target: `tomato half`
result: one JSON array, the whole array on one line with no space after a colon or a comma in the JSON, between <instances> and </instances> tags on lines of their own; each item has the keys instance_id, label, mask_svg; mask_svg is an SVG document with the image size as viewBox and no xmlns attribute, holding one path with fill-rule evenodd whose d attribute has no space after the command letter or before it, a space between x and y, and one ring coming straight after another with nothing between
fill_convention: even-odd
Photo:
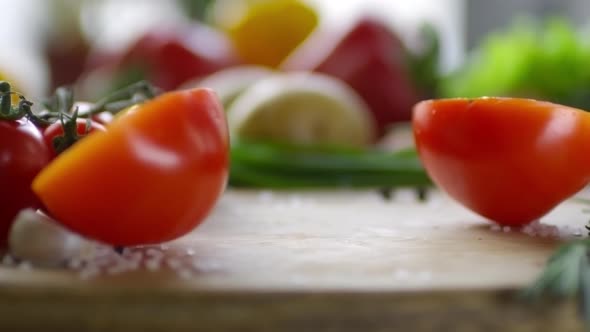
<instances>
[{"instance_id":1,"label":"tomato half","mask_svg":"<svg viewBox=\"0 0 590 332\"><path fill-rule=\"evenodd\" d=\"M500 224L518 226L538 219L550 211L557 205L583 188L590 180L590 114L580 110L547 102L524 99L498 98L482 98L478 99L450 99L423 101L414 107L413 124L416 145L423 163L433 181L451 196L472 210Z\"/></svg>"},{"instance_id":2,"label":"tomato half","mask_svg":"<svg viewBox=\"0 0 590 332\"><path fill-rule=\"evenodd\" d=\"M8 232L15 216L23 208L40 208L40 202L30 188L31 183L36 175L49 163L50 157L49 151L44 142L41 133L32 122L25 119L14 121L0 121L0 247L5 246Z\"/></svg>"},{"instance_id":3,"label":"tomato half","mask_svg":"<svg viewBox=\"0 0 590 332\"><path fill-rule=\"evenodd\" d=\"M229 160L227 127L222 107L215 93L206 88L166 93L140 106L137 110L113 121L106 132L98 132L83 139L55 159L34 181L33 190L41 199L50 213L65 226L87 237L115 245L136 245L162 242L174 239L187 233L203 221L218 199L226 184Z\"/></svg>"}]
</instances>

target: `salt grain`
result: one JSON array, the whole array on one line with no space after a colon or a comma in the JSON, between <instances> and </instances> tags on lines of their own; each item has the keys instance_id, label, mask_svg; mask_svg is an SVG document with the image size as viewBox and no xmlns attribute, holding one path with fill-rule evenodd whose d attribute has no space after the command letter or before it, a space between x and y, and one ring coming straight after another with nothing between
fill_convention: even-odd
<instances>
[{"instance_id":1,"label":"salt grain","mask_svg":"<svg viewBox=\"0 0 590 332\"><path fill-rule=\"evenodd\" d=\"M95 258L99 257L103 257L112 255L112 249L111 247L101 246L96 246L94 250L94 254L93 255Z\"/></svg>"},{"instance_id":2,"label":"salt grain","mask_svg":"<svg viewBox=\"0 0 590 332\"><path fill-rule=\"evenodd\" d=\"M185 253L186 253L187 256L193 256L195 254L195 250L191 249L186 249Z\"/></svg>"},{"instance_id":3,"label":"salt grain","mask_svg":"<svg viewBox=\"0 0 590 332\"><path fill-rule=\"evenodd\" d=\"M494 224L490 226L491 231L492 231L496 232L501 231L501 227L499 225L495 224Z\"/></svg>"},{"instance_id":4,"label":"salt grain","mask_svg":"<svg viewBox=\"0 0 590 332\"><path fill-rule=\"evenodd\" d=\"M9 254L7 254L3 257L2 261L2 265L10 266L14 265L15 261L13 257Z\"/></svg>"},{"instance_id":5,"label":"salt grain","mask_svg":"<svg viewBox=\"0 0 590 332\"><path fill-rule=\"evenodd\" d=\"M418 273L417 278L418 280L423 281L427 281L431 279L431 273L428 271L422 271Z\"/></svg>"},{"instance_id":6,"label":"salt grain","mask_svg":"<svg viewBox=\"0 0 590 332\"><path fill-rule=\"evenodd\" d=\"M209 261L209 262L197 260L193 260L191 264L193 269L196 271L201 272L210 272L218 270L221 268L219 264L215 262Z\"/></svg>"},{"instance_id":7,"label":"salt grain","mask_svg":"<svg viewBox=\"0 0 590 332\"><path fill-rule=\"evenodd\" d=\"M164 253L160 250L153 248L148 248L146 252L146 256L153 257L163 257L164 255Z\"/></svg>"},{"instance_id":8,"label":"salt grain","mask_svg":"<svg viewBox=\"0 0 590 332\"><path fill-rule=\"evenodd\" d=\"M145 262L145 267L150 271L156 271L160 269L161 265L161 264L160 260L159 260L150 259Z\"/></svg>"},{"instance_id":9,"label":"salt grain","mask_svg":"<svg viewBox=\"0 0 590 332\"><path fill-rule=\"evenodd\" d=\"M182 279L186 279L184 280L190 279L194 276L193 275L192 271L186 268L182 268L177 271L178 276Z\"/></svg>"},{"instance_id":10,"label":"salt grain","mask_svg":"<svg viewBox=\"0 0 590 332\"><path fill-rule=\"evenodd\" d=\"M301 207L302 203L301 199L297 196L292 196L289 198L288 205L289 207L295 209Z\"/></svg>"},{"instance_id":11,"label":"salt grain","mask_svg":"<svg viewBox=\"0 0 590 332\"><path fill-rule=\"evenodd\" d=\"M83 264L82 260L81 260L77 258L73 258L67 262L67 266L68 268L73 270L77 270L81 268Z\"/></svg>"},{"instance_id":12,"label":"salt grain","mask_svg":"<svg viewBox=\"0 0 590 332\"><path fill-rule=\"evenodd\" d=\"M112 264L112 257L106 256L102 256L92 260L92 264L97 267L102 267Z\"/></svg>"},{"instance_id":13,"label":"salt grain","mask_svg":"<svg viewBox=\"0 0 590 332\"><path fill-rule=\"evenodd\" d=\"M511 227L509 226L504 226L502 229L504 233L512 232L511 231Z\"/></svg>"},{"instance_id":14,"label":"salt grain","mask_svg":"<svg viewBox=\"0 0 590 332\"><path fill-rule=\"evenodd\" d=\"M402 280L405 279L407 279L409 275L409 272L403 269L397 269L394 274L394 278Z\"/></svg>"},{"instance_id":15,"label":"salt grain","mask_svg":"<svg viewBox=\"0 0 590 332\"><path fill-rule=\"evenodd\" d=\"M141 261L143 257L143 253L139 251L137 251L132 253L129 259L134 262L139 262Z\"/></svg>"},{"instance_id":16,"label":"salt grain","mask_svg":"<svg viewBox=\"0 0 590 332\"><path fill-rule=\"evenodd\" d=\"M90 266L80 271L79 276L80 278L85 279L89 279L98 275L99 275L100 271L97 267L93 266Z\"/></svg>"},{"instance_id":17,"label":"salt grain","mask_svg":"<svg viewBox=\"0 0 590 332\"><path fill-rule=\"evenodd\" d=\"M170 268L175 270L179 269L182 265L182 262L179 260L175 258L168 258L166 261L166 263Z\"/></svg>"},{"instance_id":18,"label":"salt grain","mask_svg":"<svg viewBox=\"0 0 590 332\"><path fill-rule=\"evenodd\" d=\"M31 262L27 261L23 261L19 263L17 267L18 269L26 271L31 270L32 270L33 266L32 266Z\"/></svg>"},{"instance_id":19,"label":"salt grain","mask_svg":"<svg viewBox=\"0 0 590 332\"><path fill-rule=\"evenodd\" d=\"M118 266L113 266L108 268L106 271L107 274L110 275L115 275L120 274L125 271L125 268L117 265Z\"/></svg>"},{"instance_id":20,"label":"salt grain","mask_svg":"<svg viewBox=\"0 0 590 332\"><path fill-rule=\"evenodd\" d=\"M127 270L133 271L138 269L140 265L140 262L138 261L129 261L127 264Z\"/></svg>"},{"instance_id":21,"label":"salt grain","mask_svg":"<svg viewBox=\"0 0 590 332\"><path fill-rule=\"evenodd\" d=\"M272 191L261 191L258 195L258 200L262 202L271 202L274 198Z\"/></svg>"},{"instance_id":22,"label":"salt grain","mask_svg":"<svg viewBox=\"0 0 590 332\"><path fill-rule=\"evenodd\" d=\"M161 250L165 251L169 249L168 245L164 244L161 244L160 247Z\"/></svg>"}]
</instances>

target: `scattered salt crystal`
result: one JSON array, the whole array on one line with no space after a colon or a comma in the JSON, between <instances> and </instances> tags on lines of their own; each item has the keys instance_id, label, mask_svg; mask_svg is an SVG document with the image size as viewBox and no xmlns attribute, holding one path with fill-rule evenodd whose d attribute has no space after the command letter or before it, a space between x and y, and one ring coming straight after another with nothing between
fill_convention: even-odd
<instances>
[{"instance_id":1,"label":"scattered salt crystal","mask_svg":"<svg viewBox=\"0 0 590 332\"><path fill-rule=\"evenodd\" d=\"M418 273L417 278L418 280L422 281L426 281L431 279L431 273L428 271L422 271Z\"/></svg>"},{"instance_id":2,"label":"scattered salt crystal","mask_svg":"<svg viewBox=\"0 0 590 332\"><path fill-rule=\"evenodd\" d=\"M181 279L186 279L184 280L190 279L194 276L193 275L192 271L186 268L183 268L177 271L178 275Z\"/></svg>"},{"instance_id":3,"label":"scattered salt crystal","mask_svg":"<svg viewBox=\"0 0 590 332\"><path fill-rule=\"evenodd\" d=\"M88 279L97 276L100 272L100 271L97 267L93 266L90 266L80 271L79 276L79 277L83 279Z\"/></svg>"},{"instance_id":4,"label":"scattered salt crystal","mask_svg":"<svg viewBox=\"0 0 590 332\"><path fill-rule=\"evenodd\" d=\"M67 266L68 268L73 270L77 270L81 268L83 264L82 260L81 260L77 258L72 258L67 262Z\"/></svg>"},{"instance_id":5,"label":"scattered salt crystal","mask_svg":"<svg viewBox=\"0 0 590 332\"><path fill-rule=\"evenodd\" d=\"M32 270L33 267L31 262L27 261L23 261L19 263L17 267L19 268L17 269L28 271L28 270Z\"/></svg>"},{"instance_id":6,"label":"scattered salt crystal","mask_svg":"<svg viewBox=\"0 0 590 332\"><path fill-rule=\"evenodd\" d=\"M269 202L273 200L274 196L272 192L273 191L263 190L265 191L261 191L258 195L258 200L262 202Z\"/></svg>"},{"instance_id":7,"label":"scattered salt crystal","mask_svg":"<svg viewBox=\"0 0 590 332\"><path fill-rule=\"evenodd\" d=\"M136 262L140 262L141 261L143 257L143 253L139 251L135 251L137 252L133 252L130 257L129 256L130 261Z\"/></svg>"},{"instance_id":8,"label":"scattered salt crystal","mask_svg":"<svg viewBox=\"0 0 590 332\"><path fill-rule=\"evenodd\" d=\"M132 252L128 247L123 247L120 254L121 256L125 257L129 256Z\"/></svg>"},{"instance_id":9,"label":"scattered salt crystal","mask_svg":"<svg viewBox=\"0 0 590 332\"><path fill-rule=\"evenodd\" d=\"M582 231L580 229L576 229L573 233L573 235L578 237L582 236Z\"/></svg>"},{"instance_id":10,"label":"scattered salt crystal","mask_svg":"<svg viewBox=\"0 0 590 332\"><path fill-rule=\"evenodd\" d=\"M501 230L501 227L499 225L495 224L494 224L490 226L491 231L497 232Z\"/></svg>"},{"instance_id":11,"label":"scattered salt crystal","mask_svg":"<svg viewBox=\"0 0 590 332\"><path fill-rule=\"evenodd\" d=\"M101 257L108 256L112 255L112 248L110 247L102 246L99 246L95 247L93 255L95 257Z\"/></svg>"},{"instance_id":12,"label":"scattered salt crystal","mask_svg":"<svg viewBox=\"0 0 590 332\"><path fill-rule=\"evenodd\" d=\"M119 265L114 265L116 266L109 267L106 271L107 274L110 275L115 275L120 274L126 270L127 269L123 266Z\"/></svg>"},{"instance_id":13,"label":"scattered salt crystal","mask_svg":"<svg viewBox=\"0 0 590 332\"><path fill-rule=\"evenodd\" d=\"M145 268L149 270L147 271L156 271L160 269L160 262L152 261L151 260L145 262Z\"/></svg>"},{"instance_id":14,"label":"scattered salt crystal","mask_svg":"<svg viewBox=\"0 0 590 332\"><path fill-rule=\"evenodd\" d=\"M164 255L164 253L160 250L153 248L148 248L146 252L146 256L157 257L163 257Z\"/></svg>"},{"instance_id":15,"label":"scattered salt crystal","mask_svg":"<svg viewBox=\"0 0 590 332\"><path fill-rule=\"evenodd\" d=\"M210 261L209 262L197 260L196 259L191 262L192 267L195 271L204 272L219 270L220 269L220 265L218 263Z\"/></svg>"},{"instance_id":16,"label":"scattered salt crystal","mask_svg":"<svg viewBox=\"0 0 590 332\"><path fill-rule=\"evenodd\" d=\"M126 266L127 268L127 270L134 271L139 269L140 263L139 261L129 261Z\"/></svg>"},{"instance_id":17,"label":"scattered salt crystal","mask_svg":"<svg viewBox=\"0 0 590 332\"><path fill-rule=\"evenodd\" d=\"M160 247L161 250L165 251L169 249L169 246L165 244L161 244Z\"/></svg>"},{"instance_id":18,"label":"scattered salt crystal","mask_svg":"<svg viewBox=\"0 0 590 332\"><path fill-rule=\"evenodd\" d=\"M302 203L301 199L297 196L292 196L289 198L288 205L291 208L297 208L301 207Z\"/></svg>"},{"instance_id":19,"label":"scattered salt crystal","mask_svg":"<svg viewBox=\"0 0 590 332\"><path fill-rule=\"evenodd\" d=\"M102 267L112 264L112 257L106 256L102 256L92 260L92 264L98 267Z\"/></svg>"},{"instance_id":20,"label":"scattered salt crystal","mask_svg":"<svg viewBox=\"0 0 590 332\"><path fill-rule=\"evenodd\" d=\"M399 279L407 279L409 275L409 272L403 269L397 269L394 274L394 278Z\"/></svg>"},{"instance_id":21,"label":"scattered salt crystal","mask_svg":"<svg viewBox=\"0 0 590 332\"><path fill-rule=\"evenodd\" d=\"M187 256L193 256L195 254L195 250L191 249L186 249L185 253L186 253Z\"/></svg>"},{"instance_id":22,"label":"scattered salt crystal","mask_svg":"<svg viewBox=\"0 0 590 332\"><path fill-rule=\"evenodd\" d=\"M166 264L171 268L175 270L179 269L182 265L182 262L179 260L175 258L169 258L166 260Z\"/></svg>"},{"instance_id":23,"label":"scattered salt crystal","mask_svg":"<svg viewBox=\"0 0 590 332\"><path fill-rule=\"evenodd\" d=\"M11 255L7 254L3 257L2 261L2 265L4 265L11 266L15 264L15 260L14 259Z\"/></svg>"},{"instance_id":24,"label":"scattered salt crystal","mask_svg":"<svg viewBox=\"0 0 590 332\"><path fill-rule=\"evenodd\" d=\"M509 226L504 226L502 229L502 231L506 233L511 232L511 227Z\"/></svg>"}]
</instances>

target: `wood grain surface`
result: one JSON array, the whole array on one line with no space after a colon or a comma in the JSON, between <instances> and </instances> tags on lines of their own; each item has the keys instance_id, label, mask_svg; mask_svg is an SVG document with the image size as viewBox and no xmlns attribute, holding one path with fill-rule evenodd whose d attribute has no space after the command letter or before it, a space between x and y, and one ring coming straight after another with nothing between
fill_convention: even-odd
<instances>
[{"instance_id":1,"label":"wood grain surface","mask_svg":"<svg viewBox=\"0 0 590 332\"><path fill-rule=\"evenodd\" d=\"M518 290L531 283L556 245L580 232L586 222L582 204L574 200L565 203L543 219L543 223L557 226L563 232L561 237L531 237L516 230L492 231L488 222L464 209L443 195L434 192L426 203L417 201L412 191L398 191L389 201L372 191L273 192L231 190L227 192L207 221L190 235L168 245L167 254L185 257L195 269L189 278L181 277L174 270L149 271L145 269L114 276L102 275L87 280L71 270L7 267L0 268L0 331L455 331L577 331L581 329L574 302L560 302L529 304L518 298Z\"/></svg>"}]
</instances>

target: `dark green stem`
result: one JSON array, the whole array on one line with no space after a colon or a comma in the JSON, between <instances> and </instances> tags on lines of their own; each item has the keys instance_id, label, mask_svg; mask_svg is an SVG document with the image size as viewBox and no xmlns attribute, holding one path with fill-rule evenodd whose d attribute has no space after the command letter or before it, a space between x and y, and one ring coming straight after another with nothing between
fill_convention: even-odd
<instances>
[{"instance_id":1,"label":"dark green stem","mask_svg":"<svg viewBox=\"0 0 590 332\"><path fill-rule=\"evenodd\" d=\"M100 100L89 110L80 114L80 117L86 117L106 111L114 113L122 110L132 105L140 103L153 98L160 93L152 85L145 81L140 81L125 88L117 91Z\"/></svg>"},{"instance_id":2,"label":"dark green stem","mask_svg":"<svg viewBox=\"0 0 590 332\"><path fill-rule=\"evenodd\" d=\"M12 105L11 100L12 95L11 94L11 87L9 83L1 80L0 85L0 113L3 115L8 115L10 114L12 109L11 106Z\"/></svg>"}]
</instances>

